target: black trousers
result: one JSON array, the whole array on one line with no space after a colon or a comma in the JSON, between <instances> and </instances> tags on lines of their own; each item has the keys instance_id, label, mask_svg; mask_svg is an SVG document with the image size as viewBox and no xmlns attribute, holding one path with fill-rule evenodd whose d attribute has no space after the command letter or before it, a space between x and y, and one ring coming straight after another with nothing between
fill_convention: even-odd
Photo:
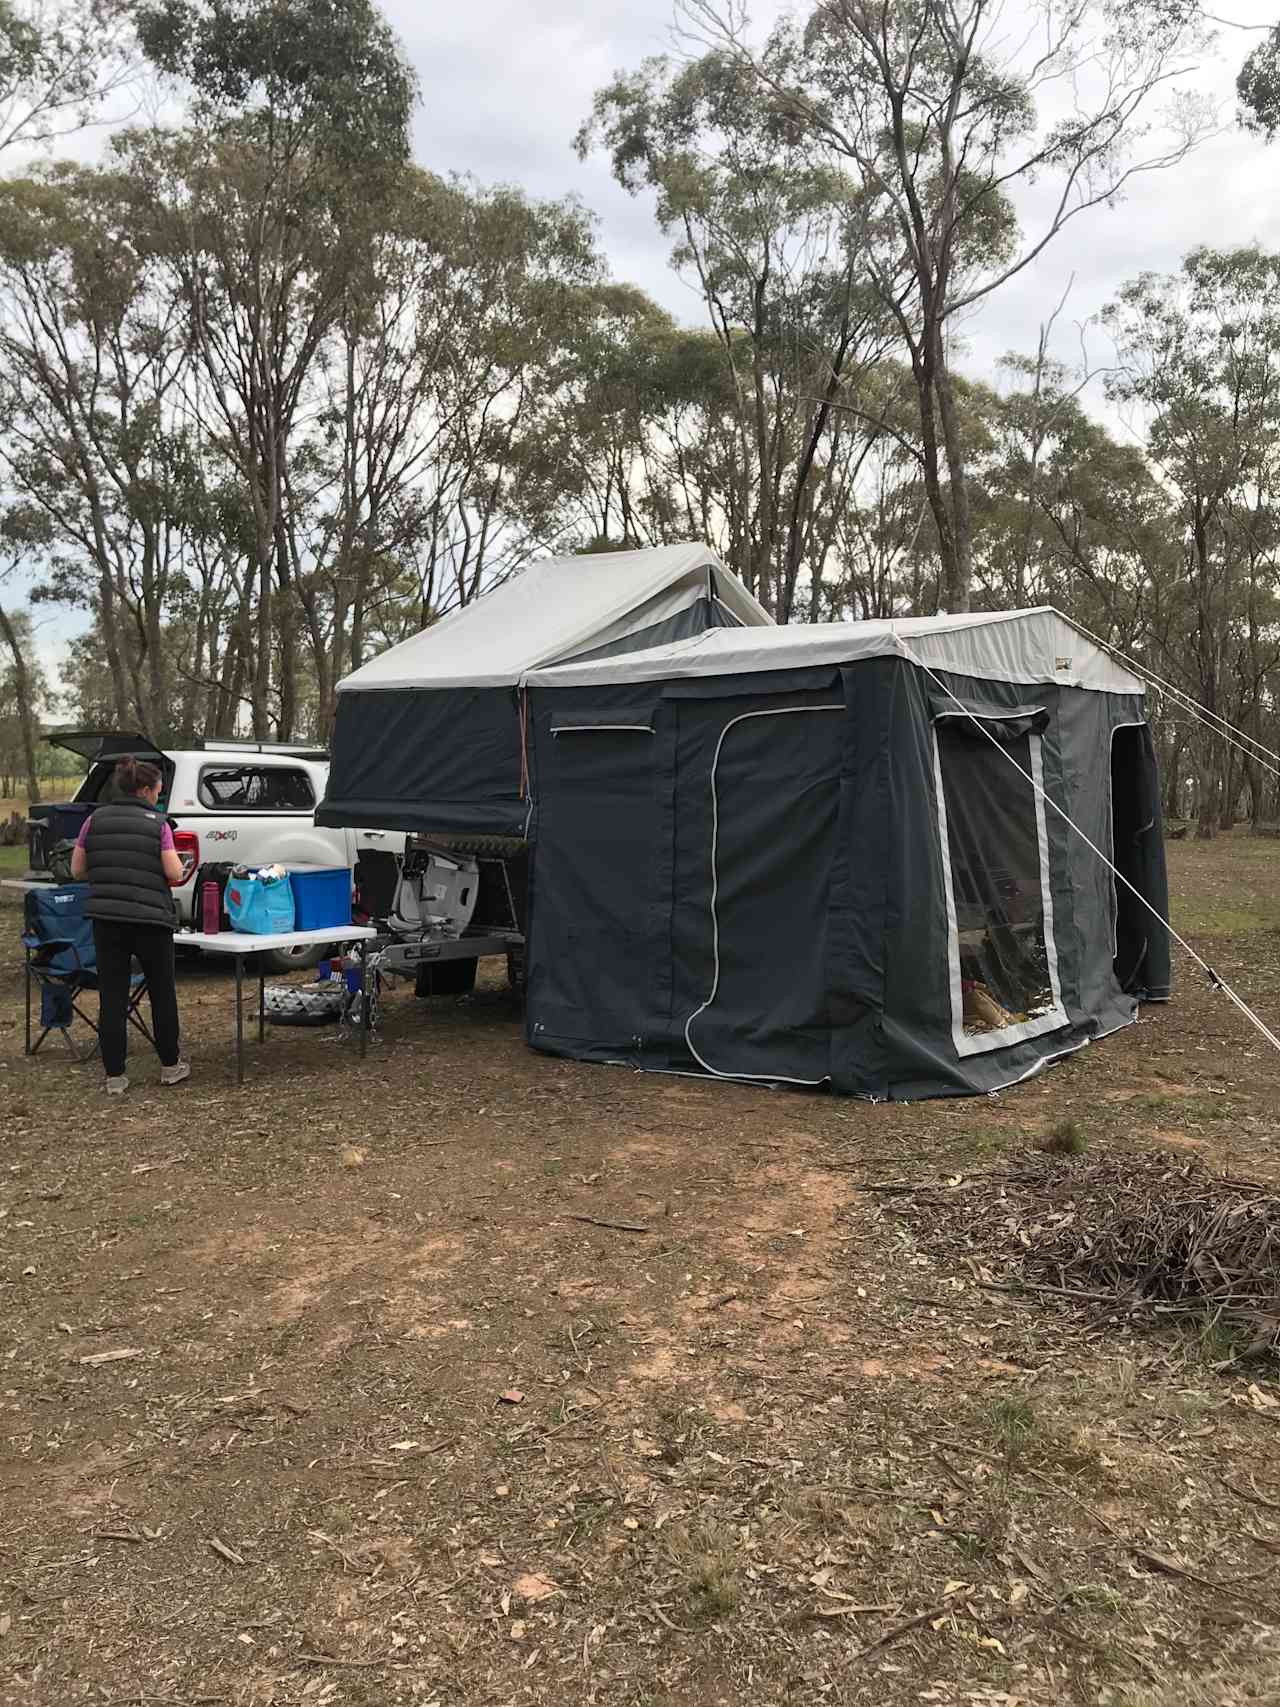
<instances>
[{"instance_id":1,"label":"black trousers","mask_svg":"<svg viewBox=\"0 0 1280 1707\"><path fill-rule=\"evenodd\" d=\"M135 957L146 975L156 1047L163 1066L173 1066L180 1060L180 1028L176 989L173 932L164 926L94 919L93 928L99 990L99 1034L105 1073L112 1078L124 1074L127 1056L127 1019L132 961Z\"/></svg>"}]
</instances>

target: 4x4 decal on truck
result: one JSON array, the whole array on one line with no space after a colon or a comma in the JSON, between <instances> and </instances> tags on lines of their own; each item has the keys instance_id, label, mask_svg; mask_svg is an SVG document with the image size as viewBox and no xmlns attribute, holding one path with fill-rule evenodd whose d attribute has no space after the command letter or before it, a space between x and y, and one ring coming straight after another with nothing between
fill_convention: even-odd
<instances>
[{"instance_id":1,"label":"4x4 decal on truck","mask_svg":"<svg viewBox=\"0 0 1280 1707\"><path fill-rule=\"evenodd\" d=\"M219 830L215 829L205 832L205 839L212 842L235 841L239 832L235 829L225 829Z\"/></svg>"}]
</instances>

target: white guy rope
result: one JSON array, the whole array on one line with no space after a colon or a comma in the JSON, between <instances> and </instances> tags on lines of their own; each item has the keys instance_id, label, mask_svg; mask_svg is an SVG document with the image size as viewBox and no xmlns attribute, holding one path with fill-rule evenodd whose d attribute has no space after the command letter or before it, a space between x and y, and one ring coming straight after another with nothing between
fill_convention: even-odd
<instances>
[{"instance_id":1,"label":"white guy rope","mask_svg":"<svg viewBox=\"0 0 1280 1707\"><path fill-rule=\"evenodd\" d=\"M1072 616L1069 620L1079 631L1112 656L1125 664L1150 685L1154 685L1180 702L1199 719L1210 719L1220 727L1211 731L1246 752L1246 756L1256 759L1259 752L1280 764L1280 754L1214 712L1202 706L1192 696L1160 676L1149 666L1134 659L1111 643L1094 634L1082 623ZM1258 753L1249 753L1240 745L1240 741L1247 741ZM1280 775L1280 771L1272 770L1272 774Z\"/></svg>"},{"instance_id":2,"label":"white guy rope","mask_svg":"<svg viewBox=\"0 0 1280 1707\"><path fill-rule=\"evenodd\" d=\"M1028 783L1034 791L1069 827L1206 974L1212 987L1222 992L1249 1020L1266 1040L1280 1053L1280 1039L1248 1005L1151 904L1064 810L1047 793L985 726L983 720L969 707L965 705L927 664L913 654L908 645L900 640L905 655L933 681Z\"/></svg>"}]
</instances>

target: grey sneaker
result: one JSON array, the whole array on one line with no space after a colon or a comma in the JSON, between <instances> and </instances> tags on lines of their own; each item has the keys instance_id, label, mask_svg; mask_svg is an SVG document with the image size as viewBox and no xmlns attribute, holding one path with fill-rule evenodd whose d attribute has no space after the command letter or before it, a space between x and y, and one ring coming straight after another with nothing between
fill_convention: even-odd
<instances>
[{"instance_id":1,"label":"grey sneaker","mask_svg":"<svg viewBox=\"0 0 1280 1707\"><path fill-rule=\"evenodd\" d=\"M165 1087L178 1085L190 1077L191 1073L190 1064L183 1060L173 1065L161 1067L160 1084Z\"/></svg>"},{"instance_id":2,"label":"grey sneaker","mask_svg":"<svg viewBox=\"0 0 1280 1707\"><path fill-rule=\"evenodd\" d=\"M111 1095L122 1095L129 1089L129 1078L124 1074L117 1076L108 1076L105 1081L105 1091Z\"/></svg>"}]
</instances>

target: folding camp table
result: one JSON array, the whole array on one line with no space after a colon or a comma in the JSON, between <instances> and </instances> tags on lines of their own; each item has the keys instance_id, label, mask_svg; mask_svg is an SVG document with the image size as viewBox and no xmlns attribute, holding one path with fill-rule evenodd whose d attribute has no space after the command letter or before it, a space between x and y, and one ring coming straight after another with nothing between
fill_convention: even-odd
<instances>
[{"instance_id":1,"label":"folding camp table","mask_svg":"<svg viewBox=\"0 0 1280 1707\"><path fill-rule=\"evenodd\" d=\"M337 925L317 929L258 935L231 931L208 934L201 932L180 932L175 935L175 946L197 948L207 953L229 955L234 958L236 987L236 1064L237 1086L244 1083L243 992L245 963L268 951L315 944L360 942L362 997L361 1006L360 1051L363 1057L367 1049L371 1005L368 988L367 943L380 934L373 926ZM258 982L258 1041L263 1043L265 1036L265 972L260 961L254 969Z\"/></svg>"}]
</instances>

